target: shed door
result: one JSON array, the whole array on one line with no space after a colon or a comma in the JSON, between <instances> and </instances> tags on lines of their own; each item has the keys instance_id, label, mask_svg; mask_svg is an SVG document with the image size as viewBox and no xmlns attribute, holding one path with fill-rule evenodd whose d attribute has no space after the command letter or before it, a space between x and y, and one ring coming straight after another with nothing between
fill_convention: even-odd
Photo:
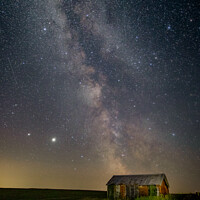
<instances>
[{"instance_id":1,"label":"shed door","mask_svg":"<svg viewBox=\"0 0 200 200\"><path fill-rule=\"evenodd\" d=\"M126 185L120 185L120 195L123 200L126 196Z\"/></svg>"}]
</instances>

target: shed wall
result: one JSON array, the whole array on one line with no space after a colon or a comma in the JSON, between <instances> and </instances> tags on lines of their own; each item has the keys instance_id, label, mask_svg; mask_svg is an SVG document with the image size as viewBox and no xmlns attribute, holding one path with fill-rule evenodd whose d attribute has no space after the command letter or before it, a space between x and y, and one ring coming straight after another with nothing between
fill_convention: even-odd
<instances>
[{"instance_id":1,"label":"shed wall","mask_svg":"<svg viewBox=\"0 0 200 200\"><path fill-rule=\"evenodd\" d=\"M158 196L161 194L165 195L168 194L169 194L169 190L164 180L163 180L161 185L140 186L136 185L108 185L107 188L107 194L108 200L116 200L120 199L125 200L131 200L136 198L140 196Z\"/></svg>"},{"instance_id":2,"label":"shed wall","mask_svg":"<svg viewBox=\"0 0 200 200\"><path fill-rule=\"evenodd\" d=\"M164 180L163 179L161 186L159 186L159 193L164 195L169 194L169 190Z\"/></svg>"},{"instance_id":3,"label":"shed wall","mask_svg":"<svg viewBox=\"0 0 200 200\"><path fill-rule=\"evenodd\" d=\"M121 199L125 199L126 197L126 185L120 185L120 197Z\"/></svg>"},{"instance_id":4,"label":"shed wall","mask_svg":"<svg viewBox=\"0 0 200 200\"><path fill-rule=\"evenodd\" d=\"M149 190L149 196L157 196L157 189L156 185L150 185L148 186Z\"/></svg>"},{"instance_id":5,"label":"shed wall","mask_svg":"<svg viewBox=\"0 0 200 200\"><path fill-rule=\"evenodd\" d=\"M108 200L114 200L114 196L115 186L113 185L108 185L107 188L107 196Z\"/></svg>"},{"instance_id":6,"label":"shed wall","mask_svg":"<svg viewBox=\"0 0 200 200\"><path fill-rule=\"evenodd\" d=\"M148 196L149 194L148 189L149 191L148 186L139 186L139 196Z\"/></svg>"}]
</instances>

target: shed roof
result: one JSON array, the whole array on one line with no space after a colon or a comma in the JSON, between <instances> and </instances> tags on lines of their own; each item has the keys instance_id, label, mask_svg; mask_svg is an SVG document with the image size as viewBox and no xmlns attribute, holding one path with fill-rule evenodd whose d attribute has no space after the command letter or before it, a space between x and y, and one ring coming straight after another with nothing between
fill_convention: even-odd
<instances>
[{"instance_id":1,"label":"shed roof","mask_svg":"<svg viewBox=\"0 0 200 200\"><path fill-rule=\"evenodd\" d=\"M167 186L169 187L169 185L165 174L145 174L141 175L115 175L108 181L107 185L119 185L121 184L132 185L136 184L141 185L161 185L163 180L164 180Z\"/></svg>"}]
</instances>

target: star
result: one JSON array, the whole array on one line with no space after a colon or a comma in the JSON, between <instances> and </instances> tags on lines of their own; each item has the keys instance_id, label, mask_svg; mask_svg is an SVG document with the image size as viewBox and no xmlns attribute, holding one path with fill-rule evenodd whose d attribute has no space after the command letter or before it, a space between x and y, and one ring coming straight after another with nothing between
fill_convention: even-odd
<instances>
[{"instance_id":1,"label":"star","mask_svg":"<svg viewBox=\"0 0 200 200\"><path fill-rule=\"evenodd\" d=\"M167 30L171 30L171 26L169 25L168 24Z\"/></svg>"},{"instance_id":2,"label":"star","mask_svg":"<svg viewBox=\"0 0 200 200\"><path fill-rule=\"evenodd\" d=\"M56 142L56 137L54 137L50 140L54 143Z\"/></svg>"}]
</instances>

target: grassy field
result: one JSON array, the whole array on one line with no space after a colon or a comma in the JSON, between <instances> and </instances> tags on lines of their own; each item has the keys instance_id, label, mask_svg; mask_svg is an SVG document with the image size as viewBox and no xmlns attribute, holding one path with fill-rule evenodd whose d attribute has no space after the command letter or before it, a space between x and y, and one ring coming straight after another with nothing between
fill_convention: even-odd
<instances>
[{"instance_id":1,"label":"grassy field","mask_svg":"<svg viewBox=\"0 0 200 200\"><path fill-rule=\"evenodd\" d=\"M142 197L135 199L138 200L200 200L200 196L199 196L195 194L170 194L170 195L163 197Z\"/></svg>"},{"instance_id":2,"label":"grassy field","mask_svg":"<svg viewBox=\"0 0 200 200\"><path fill-rule=\"evenodd\" d=\"M6 189L0 188L0 200L106 200L106 194L108 194L104 191L98 191L78 190L63 190L43 189ZM198 196L195 194L172 194L163 198L165 197L144 197L138 198L135 200L200 200L200 196Z\"/></svg>"},{"instance_id":3,"label":"grassy field","mask_svg":"<svg viewBox=\"0 0 200 200\"><path fill-rule=\"evenodd\" d=\"M4 189L0 188L0 200L106 200L106 194L108 194L104 191L97 191L77 190L63 190L43 189Z\"/></svg>"}]
</instances>

